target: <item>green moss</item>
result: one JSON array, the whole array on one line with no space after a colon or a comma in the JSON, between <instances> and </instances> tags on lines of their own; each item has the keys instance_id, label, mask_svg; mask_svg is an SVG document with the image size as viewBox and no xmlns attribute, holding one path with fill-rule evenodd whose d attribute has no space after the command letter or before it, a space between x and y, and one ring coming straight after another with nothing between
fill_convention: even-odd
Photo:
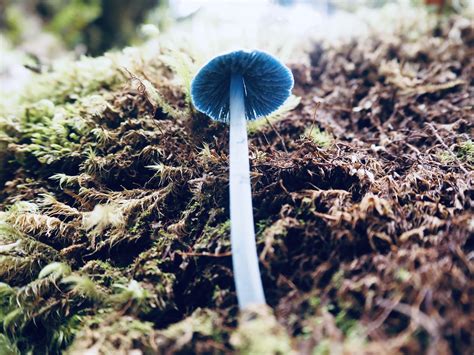
<instances>
[{"instance_id":1,"label":"green moss","mask_svg":"<svg viewBox=\"0 0 474 355\"><path fill-rule=\"evenodd\" d=\"M83 275L75 274L66 277L62 279L62 283L67 286L68 290L70 290L73 295L79 298L87 300L99 304L108 302L107 295L88 277Z\"/></svg>"},{"instance_id":2,"label":"green moss","mask_svg":"<svg viewBox=\"0 0 474 355\"><path fill-rule=\"evenodd\" d=\"M155 333L152 323L141 321L131 316L121 315L116 313L105 312L94 315L85 317L84 322L84 327L78 333L74 341L68 349L63 353L71 355L81 355L93 351L98 354L127 354L132 353L134 349L139 349L140 353L149 354L155 354L153 338Z\"/></svg>"},{"instance_id":3,"label":"green moss","mask_svg":"<svg viewBox=\"0 0 474 355\"><path fill-rule=\"evenodd\" d=\"M42 164L50 164L59 159L65 156L70 156L76 154L80 151L80 138L89 132L92 127L92 123L81 116L82 112L81 108L79 104L68 104L58 107L50 100L44 99L26 108L24 117L21 123L22 141L27 142L22 144L20 150L26 152L33 154Z\"/></svg>"},{"instance_id":4,"label":"green moss","mask_svg":"<svg viewBox=\"0 0 474 355\"><path fill-rule=\"evenodd\" d=\"M409 271L403 268L401 268L396 272L395 277L402 282L406 282L411 279L411 275Z\"/></svg>"},{"instance_id":5,"label":"green moss","mask_svg":"<svg viewBox=\"0 0 474 355\"><path fill-rule=\"evenodd\" d=\"M335 323L338 328L346 335L347 335L354 331L354 329L357 325L357 321L353 318L349 317L347 311L344 309L337 313L337 314L335 318Z\"/></svg>"},{"instance_id":6,"label":"green moss","mask_svg":"<svg viewBox=\"0 0 474 355\"><path fill-rule=\"evenodd\" d=\"M22 287L12 287L6 284L0 284L0 325L11 343L15 343L21 353L40 353L57 354L70 343L81 324L83 308L87 305L82 297L73 292L67 292L62 283L63 277L71 271L60 264L51 264L41 271L41 278L34 280ZM63 293L68 293L68 303L55 301L54 298Z\"/></svg>"},{"instance_id":7,"label":"green moss","mask_svg":"<svg viewBox=\"0 0 474 355\"><path fill-rule=\"evenodd\" d=\"M112 266L109 262L98 260L93 260L88 262L82 267L81 271L89 277L95 283L104 288L110 288L113 284L118 283L125 284L128 279L125 275L126 271L120 268Z\"/></svg>"},{"instance_id":8,"label":"green moss","mask_svg":"<svg viewBox=\"0 0 474 355\"><path fill-rule=\"evenodd\" d=\"M56 105L76 101L74 100L82 99L92 94L104 93L104 90L109 90L123 81L123 77L118 69L121 65L117 62L121 59L119 54L112 55L94 58L84 57L77 61L72 61L65 59L54 62L52 71L33 78L33 79L23 91L22 100L25 103L34 103L43 99L47 99L51 101Z\"/></svg>"},{"instance_id":9,"label":"green moss","mask_svg":"<svg viewBox=\"0 0 474 355\"><path fill-rule=\"evenodd\" d=\"M31 280L40 272L41 268L50 262L59 259L57 251L45 244L35 240L20 232L11 224L4 220L9 216L5 213L0 214L0 280L7 282L13 282L16 284L22 284Z\"/></svg>"},{"instance_id":10,"label":"green moss","mask_svg":"<svg viewBox=\"0 0 474 355\"><path fill-rule=\"evenodd\" d=\"M162 265L164 261L161 253L166 249L165 242L157 242L154 246L148 250L143 252L136 258L134 262L129 268L129 274L141 283L142 287L146 287L146 295L143 305L145 305L138 310L143 313L167 310L175 307L174 301L172 300L176 278L175 274L162 271ZM169 239L168 242L173 242L173 239Z\"/></svg>"},{"instance_id":11,"label":"green moss","mask_svg":"<svg viewBox=\"0 0 474 355\"><path fill-rule=\"evenodd\" d=\"M474 164L474 143L471 139L467 141L463 142L459 145L458 156L460 159L465 161L471 164Z\"/></svg>"},{"instance_id":12,"label":"green moss","mask_svg":"<svg viewBox=\"0 0 474 355\"><path fill-rule=\"evenodd\" d=\"M319 307L321 303L321 301L320 297L316 296L313 296L309 298L308 302L309 306L313 309L315 309Z\"/></svg>"},{"instance_id":13,"label":"green moss","mask_svg":"<svg viewBox=\"0 0 474 355\"><path fill-rule=\"evenodd\" d=\"M162 60L176 73L177 78L180 82L183 87L183 89L188 107L191 107L191 82L193 77L198 69L195 63L188 53L185 52L176 48L171 48L167 54L162 56Z\"/></svg>"},{"instance_id":14,"label":"green moss","mask_svg":"<svg viewBox=\"0 0 474 355\"><path fill-rule=\"evenodd\" d=\"M115 294L111 296L111 300L114 305L120 309L125 309L130 312L135 313L141 312L143 313L147 313L151 306L153 295L150 291L145 288L142 284L132 279L126 284L114 284Z\"/></svg>"},{"instance_id":15,"label":"green moss","mask_svg":"<svg viewBox=\"0 0 474 355\"><path fill-rule=\"evenodd\" d=\"M50 353L62 353L62 349L66 348L72 341L78 332L82 324L82 316L78 315L74 315L69 317L62 322L56 327L49 328L46 338L48 339L48 344L47 348L50 349Z\"/></svg>"},{"instance_id":16,"label":"green moss","mask_svg":"<svg viewBox=\"0 0 474 355\"><path fill-rule=\"evenodd\" d=\"M242 315L238 328L232 335L231 339L231 343L240 354L262 354L283 355L295 353L291 346L291 341L289 336L285 330L277 321L270 309L263 307L259 307L259 309L250 310Z\"/></svg>"},{"instance_id":17,"label":"green moss","mask_svg":"<svg viewBox=\"0 0 474 355\"><path fill-rule=\"evenodd\" d=\"M453 153L449 151L445 151L439 152L438 156L440 160L444 163L449 163L453 162L457 159L468 164L473 165L474 163L474 143L471 139L460 143L457 147Z\"/></svg>"},{"instance_id":18,"label":"green moss","mask_svg":"<svg viewBox=\"0 0 474 355\"><path fill-rule=\"evenodd\" d=\"M0 333L0 354L5 355L20 355L21 353L13 341L12 341L5 335Z\"/></svg>"},{"instance_id":19,"label":"green moss","mask_svg":"<svg viewBox=\"0 0 474 355\"><path fill-rule=\"evenodd\" d=\"M316 315L308 318L304 323L303 331L299 338L307 339L313 337L315 333L320 339L312 351L313 355L326 355L337 353L345 354L346 353L365 353L365 348L367 341L367 335L364 330L356 320L348 317L346 310L342 310L334 316L331 315L335 308L332 304L318 310ZM322 313L327 315L322 316Z\"/></svg>"},{"instance_id":20,"label":"green moss","mask_svg":"<svg viewBox=\"0 0 474 355\"><path fill-rule=\"evenodd\" d=\"M335 288L338 289L342 286L342 283L344 279L344 272L343 270L339 270L332 276L331 280L331 284L334 285Z\"/></svg>"},{"instance_id":21,"label":"green moss","mask_svg":"<svg viewBox=\"0 0 474 355\"><path fill-rule=\"evenodd\" d=\"M220 250L225 250L230 248L230 218L224 222L220 223L216 226L212 226L207 223L204 228L201 236L194 246L195 251L208 250L215 250L217 247Z\"/></svg>"},{"instance_id":22,"label":"green moss","mask_svg":"<svg viewBox=\"0 0 474 355\"><path fill-rule=\"evenodd\" d=\"M75 63L67 60L55 62L53 71L33 78L25 88L20 97L11 97L13 101L18 100L15 110L11 109L2 111L0 119L0 144L11 143L17 143L12 150L16 153L16 162L31 167L31 162L28 158L30 154L37 158L41 164L50 164L66 156L71 157L77 156L88 147L81 146L81 139L89 134L96 126L93 118L103 112L112 95L104 91L118 85L123 79L111 57L89 58L85 57ZM6 157L0 156L0 165L5 164ZM96 142L90 141L88 146L94 146ZM7 103L2 101L2 106Z\"/></svg>"},{"instance_id":23,"label":"green moss","mask_svg":"<svg viewBox=\"0 0 474 355\"><path fill-rule=\"evenodd\" d=\"M190 315L182 320L171 325L165 329L156 332L156 341L159 348L157 353L178 353L182 354L207 353L213 354L230 352L224 344L226 339L226 332L220 322L220 314L211 310L198 308ZM199 342L199 346L195 345Z\"/></svg>"},{"instance_id":24,"label":"green moss","mask_svg":"<svg viewBox=\"0 0 474 355\"><path fill-rule=\"evenodd\" d=\"M216 319L216 314L208 310L204 309L197 309L188 317L183 320L172 325L159 333L170 339L178 340L185 336L189 336L188 332L191 331L196 334L212 338L214 335L214 333L218 334L220 329L215 329L213 324L213 320Z\"/></svg>"},{"instance_id":25,"label":"green moss","mask_svg":"<svg viewBox=\"0 0 474 355\"><path fill-rule=\"evenodd\" d=\"M322 148L329 148L332 144L334 139L332 135L315 127L308 127L305 131L302 137L305 138L309 139L315 143L318 146Z\"/></svg>"},{"instance_id":26,"label":"green moss","mask_svg":"<svg viewBox=\"0 0 474 355\"><path fill-rule=\"evenodd\" d=\"M329 339L322 339L318 344L313 350L312 353L312 355L330 355L331 353L331 343Z\"/></svg>"}]
</instances>

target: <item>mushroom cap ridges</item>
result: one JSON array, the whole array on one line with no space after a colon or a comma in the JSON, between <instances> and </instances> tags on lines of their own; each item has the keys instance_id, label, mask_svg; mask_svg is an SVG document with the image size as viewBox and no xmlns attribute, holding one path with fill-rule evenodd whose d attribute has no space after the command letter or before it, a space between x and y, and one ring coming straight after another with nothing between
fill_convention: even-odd
<instances>
[{"instance_id":1,"label":"mushroom cap ridges","mask_svg":"<svg viewBox=\"0 0 474 355\"><path fill-rule=\"evenodd\" d=\"M246 112L246 119L251 120L270 114L281 106L290 95L294 82L292 72L277 59L269 54L259 51L247 51L239 50L215 57L202 67L191 83L191 94L194 107L216 120L229 122L229 97L231 74L242 74L244 86L244 96Z\"/></svg>"}]
</instances>

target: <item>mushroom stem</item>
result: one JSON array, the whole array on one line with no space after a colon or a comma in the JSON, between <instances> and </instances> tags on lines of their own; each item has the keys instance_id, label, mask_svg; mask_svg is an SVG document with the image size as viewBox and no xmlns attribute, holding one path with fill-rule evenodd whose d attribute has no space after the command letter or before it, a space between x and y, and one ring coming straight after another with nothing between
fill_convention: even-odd
<instances>
[{"instance_id":1,"label":"mushroom stem","mask_svg":"<svg viewBox=\"0 0 474 355\"><path fill-rule=\"evenodd\" d=\"M240 309L245 309L250 305L265 304L265 299L259 269L254 227L251 192L249 158L245 112L244 89L243 77L239 74L231 75L230 92L230 190L231 241L234 276L238 300Z\"/></svg>"}]
</instances>

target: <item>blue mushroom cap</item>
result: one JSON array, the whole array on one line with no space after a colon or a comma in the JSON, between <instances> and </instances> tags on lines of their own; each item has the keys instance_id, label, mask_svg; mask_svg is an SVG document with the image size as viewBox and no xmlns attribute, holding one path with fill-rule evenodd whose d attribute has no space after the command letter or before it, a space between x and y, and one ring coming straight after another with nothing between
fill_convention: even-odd
<instances>
[{"instance_id":1,"label":"blue mushroom cap","mask_svg":"<svg viewBox=\"0 0 474 355\"><path fill-rule=\"evenodd\" d=\"M251 120L270 114L282 105L291 93L294 81L291 71L276 58L264 52L254 51L249 52L240 50L215 57L211 60L197 73L191 84L191 94L193 103L195 107L215 120L229 122L229 111L230 83L232 74L242 74L244 86L244 95L246 114L246 119Z\"/></svg>"}]
</instances>

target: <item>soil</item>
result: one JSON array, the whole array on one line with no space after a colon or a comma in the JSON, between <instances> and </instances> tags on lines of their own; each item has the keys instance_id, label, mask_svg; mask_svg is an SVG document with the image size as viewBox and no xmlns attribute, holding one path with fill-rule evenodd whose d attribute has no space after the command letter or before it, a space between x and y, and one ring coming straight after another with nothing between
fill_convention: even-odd
<instances>
[{"instance_id":1,"label":"soil","mask_svg":"<svg viewBox=\"0 0 474 355\"><path fill-rule=\"evenodd\" d=\"M47 162L23 149L33 141L13 131L7 149L11 158L5 169L0 204L5 210L5 230L23 243L22 254L11 247L0 246L1 312L5 346L21 351L84 353L86 348L101 353L129 353L133 348L145 353L255 353L264 343L269 353L415 353L464 354L473 353L474 305L473 133L474 55L474 33L472 22L459 16L444 18L420 38L412 39L407 34L377 35L333 45L315 42L307 64L290 65L295 77L294 94L302 98L295 108L250 132L250 144L254 213L264 289L271 311L257 311L238 325L238 312L232 275L228 202L228 128L196 112L174 114L154 101L144 83L147 77L174 108L185 110L187 96L144 73L122 73L128 80L109 96L106 110L88 118L94 129L79 137L79 148ZM38 206L26 212L24 202ZM95 153L84 154L92 142Z\"/></svg>"}]
</instances>

